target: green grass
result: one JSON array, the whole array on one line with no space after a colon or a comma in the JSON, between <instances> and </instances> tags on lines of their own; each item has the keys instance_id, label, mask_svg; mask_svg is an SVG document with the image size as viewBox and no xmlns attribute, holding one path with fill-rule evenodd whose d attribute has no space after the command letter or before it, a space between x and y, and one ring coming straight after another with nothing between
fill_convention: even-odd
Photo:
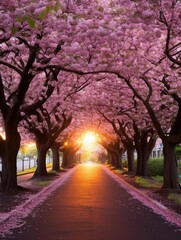
<instances>
[{"instance_id":1,"label":"green grass","mask_svg":"<svg viewBox=\"0 0 181 240\"><path fill-rule=\"evenodd\" d=\"M17 172L17 175L19 175L31 173L35 172L36 168L36 167L28 169L27 169L23 171L19 172Z\"/></svg>"},{"instance_id":2,"label":"green grass","mask_svg":"<svg viewBox=\"0 0 181 240\"><path fill-rule=\"evenodd\" d=\"M177 204L181 205L181 194L177 193L171 193L168 195L168 199L171 200L175 201Z\"/></svg>"},{"instance_id":3,"label":"green grass","mask_svg":"<svg viewBox=\"0 0 181 240\"><path fill-rule=\"evenodd\" d=\"M59 175L56 173L58 172L54 170L50 170L48 173L48 175L55 176Z\"/></svg>"},{"instance_id":4,"label":"green grass","mask_svg":"<svg viewBox=\"0 0 181 240\"><path fill-rule=\"evenodd\" d=\"M176 148L176 151L177 159L181 160L181 146L179 144Z\"/></svg>"},{"instance_id":5,"label":"green grass","mask_svg":"<svg viewBox=\"0 0 181 240\"><path fill-rule=\"evenodd\" d=\"M149 158L148 165L148 175L150 176L154 176L158 175L163 176L164 167L163 166L163 158L151 158L150 160ZM181 174L181 161L178 161L178 172L180 176Z\"/></svg>"},{"instance_id":6,"label":"green grass","mask_svg":"<svg viewBox=\"0 0 181 240\"><path fill-rule=\"evenodd\" d=\"M124 172L126 171L122 169L117 169L115 170L114 170L117 175L118 173L118 175L123 173Z\"/></svg>"},{"instance_id":7,"label":"green grass","mask_svg":"<svg viewBox=\"0 0 181 240\"><path fill-rule=\"evenodd\" d=\"M48 163L47 162L46 167L52 167L52 162Z\"/></svg>"},{"instance_id":8,"label":"green grass","mask_svg":"<svg viewBox=\"0 0 181 240\"><path fill-rule=\"evenodd\" d=\"M44 181L41 180L37 181L37 184L40 186L47 186L52 182L50 180Z\"/></svg>"},{"instance_id":9,"label":"green grass","mask_svg":"<svg viewBox=\"0 0 181 240\"><path fill-rule=\"evenodd\" d=\"M162 185L162 183L161 179L157 177L156 179L152 178L139 177L135 177L135 183L136 183L140 186L144 188L160 188Z\"/></svg>"},{"instance_id":10,"label":"green grass","mask_svg":"<svg viewBox=\"0 0 181 240\"><path fill-rule=\"evenodd\" d=\"M161 158L152 158L154 159L149 159L147 167L148 169L148 176L163 176L163 159Z\"/></svg>"},{"instance_id":11,"label":"green grass","mask_svg":"<svg viewBox=\"0 0 181 240\"><path fill-rule=\"evenodd\" d=\"M27 169L23 171L19 172L17 172L17 175L21 175L30 173L34 173L36 169L36 167L32 167L34 168ZM49 164L46 164L47 169L48 168L52 167L52 163L47 163Z\"/></svg>"},{"instance_id":12,"label":"green grass","mask_svg":"<svg viewBox=\"0 0 181 240\"><path fill-rule=\"evenodd\" d=\"M158 182L162 184L163 182L163 176L162 176L156 175L158 176L154 176L151 178Z\"/></svg>"}]
</instances>

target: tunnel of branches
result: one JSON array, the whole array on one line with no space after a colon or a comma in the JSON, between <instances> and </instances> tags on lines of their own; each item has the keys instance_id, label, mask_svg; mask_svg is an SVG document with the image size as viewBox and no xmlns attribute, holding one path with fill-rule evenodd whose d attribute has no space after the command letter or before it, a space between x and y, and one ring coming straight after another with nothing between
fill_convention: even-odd
<instances>
[{"instance_id":1,"label":"tunnel of branches","mask_svg":"<svg viewBox=\"0 0 181 240\"><path fill-rule=\"evenodd\" d=\"M26 6L23 1L12 1L4 0L0 7L0 146L1 168L1 192L17 191L17 163L18 153L32 144L36 147L36 158L37 164L34 179L48 175L46 164L47 153L51 153L53 163L52 169L58 172L65 168L90 161L103 164L109 164L118 169L124 169L125 158L127 162L126 171L137 176L148 176L147 166L154 147L161 146L163 157L163 188L180 189L178 170L178 161L175 150L181 143L181 75L180 71L181 63L180 15L181 5L180 1L127 1L123 0L103 1L27 1Z\"/></svg>"}]
</instances>

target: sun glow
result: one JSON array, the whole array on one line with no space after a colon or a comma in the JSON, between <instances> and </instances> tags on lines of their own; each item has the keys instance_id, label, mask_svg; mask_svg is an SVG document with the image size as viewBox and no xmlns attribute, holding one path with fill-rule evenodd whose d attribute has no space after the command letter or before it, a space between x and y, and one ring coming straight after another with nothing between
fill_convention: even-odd
<instances>
[{"instance_id":1,"label":"sun glow","mask_svg":"<svg viewBox=\"0 0 181 240\"><path fill-rule=\"evenodd\" d=\"M88 161L83 164L90 167L97 165L97 163L92 161Z\"/></svg>"},{"instance_id":2,"label":"sun glow","mask_svg":"<svg viewBox=\"0 0 181 240\"><path fill-rule=\"evenodd\" d=\"M26 147L31 148L31 147L35 147L36 146L35 142L30 142L26 144Z\"/></svg>"},{"instance_id":3,"label":"sun glow","mask_svg":"<svg viewBox=\"0 0 181 240\"><path fill-rule=\"evenodd\" d=\"M96 137L94 133L95 132L87 132L84 137L83 139L83 143L86 144L92 144L96 142Z\"/></svg>"},{"instance_id":4,"label":"sun glow","mask_svg":"<svg viewBox=\"0 0 181 240\"><path fill-rule=\"evenodd\" d=\"M87 165L93 165L98 162L98 149L100 138L98 132L90 130L83 132L82 133L79 138L78 138L76 142L79 147L79 160L77 160L81 163L85 163Z\"/></svg>"},{"instance_id":5,"label":"sun glow","mask_svg":"<svg viewBox=\"0 0 181 240\"><path fill-rule=\"evenodd\" d=\"M5 132L4 131L2 127L0 127L0 134L3 140L7 139L6 138Z\"/></svg>"}]
</instances>

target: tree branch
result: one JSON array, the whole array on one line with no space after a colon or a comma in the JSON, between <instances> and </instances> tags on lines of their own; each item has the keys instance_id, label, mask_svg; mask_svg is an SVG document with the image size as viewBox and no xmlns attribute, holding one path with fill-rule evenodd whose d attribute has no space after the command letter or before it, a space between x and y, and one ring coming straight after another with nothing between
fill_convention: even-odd
<instances>
[{"instance_id":1,"label":"tree branch","mask_svg":"<svg viewBox=\"0 0 181 240\"><path fill-rule=\"evenodd\" d=\"M8 67L9 68L13 69L14 70L21 76L23 75L23 71L18 68L15 66L9 63L5 62L1 60L0 59L0 64L1 64Z\"/></svg>"},{"instance_id":2,"label":"tree branch","mask_svg":"<svg viewBox=\"0 0 181 240\"><path fill-rule=\"evenodd\" d=\"M3 118L7 118L6 117L8 113L9 108L7 104L6 105L6 100L4 92L4 87L2 77L0 73L0 107L3 117Z\"/></svg>"}]
</instances>

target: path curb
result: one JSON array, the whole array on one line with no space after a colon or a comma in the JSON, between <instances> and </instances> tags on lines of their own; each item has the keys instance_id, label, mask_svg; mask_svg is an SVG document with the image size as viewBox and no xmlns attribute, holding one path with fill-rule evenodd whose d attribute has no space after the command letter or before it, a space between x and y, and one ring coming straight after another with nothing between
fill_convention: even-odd
<instances>
[{"instance_id":1,"label":"path curb","mask_svg":"<svg viewBox=\"0 0 181 240\"><path fill-rule=\"evenodd\" d=\"M152 209L153 212L159 215L163 218L168 222L175 225L180 228L181 228L181 215L169 209L165 206L159 202L151 198L144 193L125 181L121 178L115 173L114 173L109 169L105 166L102 166L102 167L106 173L112 177L117 183L129 193L131 194L131 196L142 202L142 204Z\"/></svg>"},{"instance_id":2,"label":"path curb","mask_svg":"<svg viewBox=\"0 0 181 240\"><path fill-rule=\"evenodd\" d=\"M35 208L40 204L47 199L47 197L51 195L56 189L65 183L73 172L75 171L76 167L74 167L67 172L63 173L63 175L59 178L53 181L51 184L44 188L39 192L28 199L22 204L18 206L14 209L8 213L1 215L0 222L0 236L3 236L8 233L10 234L10 231L15 228L22 226L24 223L23 219L25 219L32 211Z\"/></svg>"}]
</instances>

